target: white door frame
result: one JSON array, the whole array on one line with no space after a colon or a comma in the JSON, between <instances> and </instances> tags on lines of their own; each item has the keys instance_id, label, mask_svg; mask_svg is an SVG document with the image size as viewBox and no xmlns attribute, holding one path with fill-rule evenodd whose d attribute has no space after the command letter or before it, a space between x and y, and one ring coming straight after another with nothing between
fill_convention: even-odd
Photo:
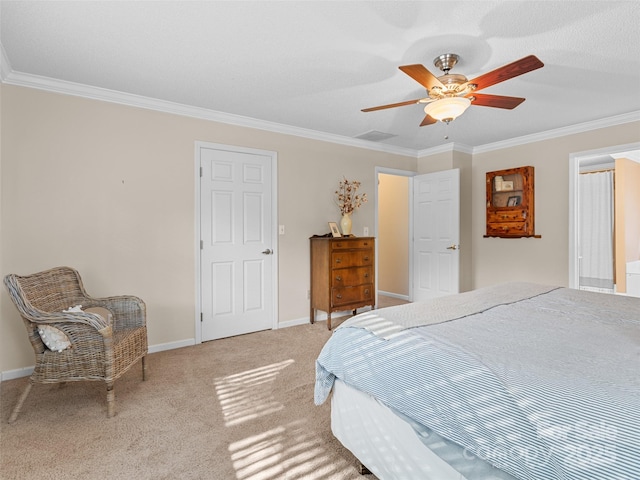
<instances>
[{"instance_id":1,"label":"white door frame","mask_svg":"<svg viewBox=\"0 0 640 480\"><path fill-rule=\"evenodd\" d=\"M202 343L201 300L201 212L200 203L201 199L200 170L200 149L205 148L226 150L243 153L267 156L271 159L272 182L271 187L271 203L272 233L271 244L274 245L273 252L272 285L272 321L272 329L278 329L278 257L278 208L277 201L278 197L277 182L278 175L277 168L277 152L201 141L195 141L194 155L195 213L195 240L194 244L195 272L195 311L194 315L195 329L195 344Z\"/></svg>"},{"instance_id":2,"label":"white door frame","mask_svg":"<svg viewBox=\"0 0 640 480\"><path fill-rule=\"evenodd\" d=\"M576 289L579 287L579 267L578 256L579 252L578 237L578 216L577 212L578 204L578 181L580 170L580 162L586 160L610 154L615 154L628 151L640 149L640 143L633 143L602 148L594 150L572 153L569 156L569 253L569 287Z\"/></svg>"}]
</instances>

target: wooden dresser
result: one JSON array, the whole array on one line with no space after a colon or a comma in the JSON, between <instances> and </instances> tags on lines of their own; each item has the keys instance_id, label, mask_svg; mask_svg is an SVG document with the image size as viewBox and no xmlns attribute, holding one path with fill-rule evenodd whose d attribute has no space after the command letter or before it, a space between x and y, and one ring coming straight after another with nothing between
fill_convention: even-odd
<instances>
[{"instance_id":1,"label":"wooden dresser","mask_svg":"<svg viewBox=\"0 0 640 480\"><path fill-rule=\"evenodd\" d=\"M337 311L353 310L355 315L356 309L369 305L375 309L375 267L374 263L375 255L375 239L371 237L310 237L311 278L310 301L310 322L315 323L315 310L321 310L327 312L327 327L331 330L331 313Z\"/></svg>"}]
</instances>

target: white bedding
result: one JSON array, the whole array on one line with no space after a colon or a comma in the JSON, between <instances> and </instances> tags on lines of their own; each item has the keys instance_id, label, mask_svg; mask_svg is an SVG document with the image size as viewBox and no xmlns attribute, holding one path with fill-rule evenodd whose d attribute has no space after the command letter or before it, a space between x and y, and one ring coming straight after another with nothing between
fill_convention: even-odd
<instances>
[{"instance_id":1,"label":"white bedding","mask_svg":"<svg viewBox=\"0 0 640 480\"><path fill-rule=\"evenodd\" d=\"M540 288L532 285L531 294L512 302L502 302L510 286L498 286L462 295L456 299L499 298L493 306L481 306L476 313L464 313L449 318L435 314L442 322L433 324L428 303L377 310L373 329L369 312L355 317L350 325L337 328L317 360L316 403L324 402L336 378L364 392L418 424L424 426L520 479L639 480L640 471L640 300L559 288L540 293ZM415 318L424 318L425 326L415 326ZM408 318L408 326L395 321Z\"/></svg>"},{"instance_id":2,"label":"white bedding","mask_svg":"<svg viewBox=\"0 0 640 480\"><path fill-rule=\"evenodd\" d=\"M495 469L432 432L423 432L422 439L410 423L370 396L337 380L331 398L331 425L334 436L364 465L381 480L514 480L514 477Z\"/></svg>"}]
</instances>

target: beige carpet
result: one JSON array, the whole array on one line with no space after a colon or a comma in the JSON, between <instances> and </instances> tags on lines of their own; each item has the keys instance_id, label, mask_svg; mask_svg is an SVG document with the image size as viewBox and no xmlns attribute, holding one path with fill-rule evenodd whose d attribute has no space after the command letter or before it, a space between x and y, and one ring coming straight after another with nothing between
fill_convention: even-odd
<instances>
[{"instance_id":1,"label":"beige carpet","mask_svg":"<svg viewBox=\"0 0 640 480\"><path fill-rule=\"evenodd\" d=\"M262 332L205 343L200 345L148 355L149 380L141 382L141 369L136 366L115 383L117 416L106 419L105 385L97 382L68 384L64 386L35 385L17 421L10 426L6 422L27 378L17 379L1 383L0 474L1 479L99 479L328 480L375 479L372 475L363 477L358 474L358 461L331 435L329 402L317 408L313 403L315 358L330 335L325 322Z\"/></svg>"}]
</instances>

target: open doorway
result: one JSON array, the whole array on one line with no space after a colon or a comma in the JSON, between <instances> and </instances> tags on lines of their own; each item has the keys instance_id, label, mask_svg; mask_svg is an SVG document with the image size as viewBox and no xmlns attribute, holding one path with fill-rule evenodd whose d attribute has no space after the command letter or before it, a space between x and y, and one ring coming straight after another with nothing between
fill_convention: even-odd
<instances>
[{"instance_id":1,"label":"open doorway","mask_svg":"<svg viewBox=\"0 0 640 480\"><path fill-rule=\"evenodd\" d=\"M611 293L631 294L640 296L640 292L628 291L627 286L628 271L640 260L640 144L629 144L592 151L570 155L569 286L574 288Z\"/></svg>"},{"instance_id":2,"label":"open doorway","mask_svg":"<svg viewBox=\"0 0 640 480\"><path fill-rule=\"evenodd\" d=\"M410 177L414 176L416 172L377 167L376 172L377 187L375 198L375 230L377 254L376 271L378 299L378 307L410 301L410 280L411 276L410 253L411 224L410 219Z\"/></svg>"}]
</instances>

